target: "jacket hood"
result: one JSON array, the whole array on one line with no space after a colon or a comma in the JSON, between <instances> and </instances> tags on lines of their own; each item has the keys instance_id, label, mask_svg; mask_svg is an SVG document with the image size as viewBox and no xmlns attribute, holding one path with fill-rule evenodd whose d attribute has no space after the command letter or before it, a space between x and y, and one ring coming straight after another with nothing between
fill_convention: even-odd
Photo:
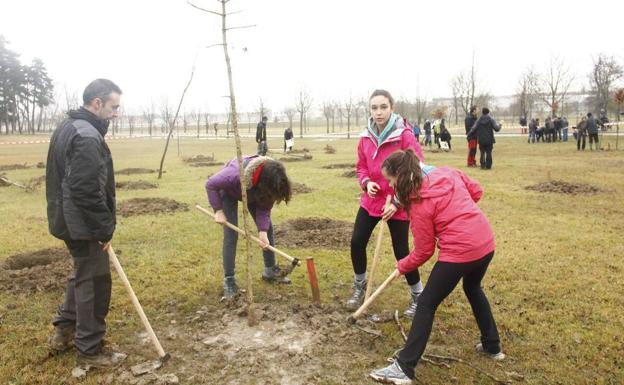
<instances>
[{"instance_id":1,"label":"jacket hood","mask_svg":"<svg viewBox=\"0 0 624 385\"><path fill-rule=\"evenodd\" d=\"M83 107L81 107L77 110L71 110L68 112L68 116L73 119L85 120L95 127L98 131L103 137L106 135L110 122L110 120L106 120L100 119L94 114Z\"/></svg>"},{"instance_id":2,"label":"jacket hood","mask_svg":"<svg viewBox=\"0 0 624 385\"><path fill-rule=\"evenodd\" d=\"M394 125L390 134L387 139L393 138L401 135L402 131L406 129L407 129L401 116L399 116ZM372 139L372 136L368 130L368 128L366 128L360 133L360 137L371 137ZM372 120L372 116L370 119L369 117L369 122L373 121Z\"/></svg>"},{"instance_id":3,"label":"jacket hood","mask_svg":"<svg viewBox=\"0 0 624 385\"><path fill-rule=\"evenodd\" d=\"M244 175L245 187L246 185L248 190L252 188L252 179L254 171L264 162L268 160L273 160L272 158L264 156L257 156L249 159L249 161L245 167L244 171Z\"/></svg>"},{"instance_id":4,"label":"jacket hood","mask_svg":"<svg viewBox=\"0 0 624 385\"><path fill-rule=\"evenodd\" d=\"M420 189L420 194L421 198L433 198L445 195L450 191L452 191L455 187L457 180L454 176L454 171L447 167L439 167L423 177L423 182Z\"/></svg>"}]
</instances>

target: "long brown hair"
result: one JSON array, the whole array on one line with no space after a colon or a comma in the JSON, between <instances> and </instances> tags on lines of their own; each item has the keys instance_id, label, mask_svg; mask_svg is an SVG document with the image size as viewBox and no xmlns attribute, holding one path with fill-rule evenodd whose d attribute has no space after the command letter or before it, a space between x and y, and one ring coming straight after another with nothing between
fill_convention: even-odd
<instances>
[{"instance_id":1,"label":"long brown hair","mask_svg":"<svg viewBox=\"0 0 624 385\"><path fill-rule=\"evenodd\" d=\"M397 178L394 188L397 197L400 203L404 206L406 211L409 212L412 198L418 202L420 199L419 190L423 179L419 160L411 148L404 151L397 151L393 153L383 162L382 167L387 175Z\"/></svg>"},{"instance_id":2,"label":"long brown hair","mask_svg":"<svg viewBox=\"0 0 624 385\"><path fill-rule=\"evenodd\" d=\"M284 167L280 162L273 160L267 160L264 165L259 177L258 183L255 187L258 201L268 204L273 203L278 203L282 201L288 203L292 197L291 185Z\"/></svg>"}]
</instances>

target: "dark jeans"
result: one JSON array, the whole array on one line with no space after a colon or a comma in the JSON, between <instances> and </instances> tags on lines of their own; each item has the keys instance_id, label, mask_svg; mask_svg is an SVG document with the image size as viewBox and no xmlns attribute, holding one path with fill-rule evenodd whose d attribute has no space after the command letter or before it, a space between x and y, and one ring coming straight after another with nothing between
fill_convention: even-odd
<instances>
[{"instance_id":1,"label":"dark jeans","mask_svg":"<svg viewBox=\"0 0 624 385\"><path fill-rule=\"evenodd\" d=\"M480 158L480 167L484 169L491 169L492 165L492 156L493 144L489 143L491 144L479 144Z\"/></svg>"},{"instance_id":2,"label":"dark jeans","mask_svg":"<svg viewBox=\"0 0 624 385\"><path fill-rule=\"evenodd\" d=\"M101 245L96 241L64 241L73 259L73 271L69 276L63 304L59 306L57 316L52 322L55 327L67 327L75 324L76 329L75 344L78 350L85 354L97 354L106 331L106 325L105 318L108 313L111 295L111 276L108 253L101 249Z\"/></svg>"},{"instance_id":3,"label":"dark jeans","mask_svg":"<svg viewBox=\"0 0 624 385\"><path fill-rule=\"evenodd\" d=\"M265 156L268 150L268 146L266 141L261 141L259 142L258 143L257 150L257 154L263 156Z\"/></svg>"},{"instance_id":4,"label":"dark jeans","mask_svg":"<svg viewBox=\"0 0 624 385\"><path fill-rule=\"evenodd\" d=\"M500 343L498 331L486 296L481 287L481 282L493 257L494 251L478 260L466 263L459 263L437 262L433 268L423 292L418 299L418 305L405 346L399 355L398 362L405 374L410 378L414 378L414 370L424 351L431 332L436 310L441 303L454 289L461 279L463 279L463 290L470 304L481 334L481 342L485 351L492 353L500 353Z\"/></svg>"},{"instance_id":5,"label":"dark jeans","mask_svg":"<svg viewBox=\"0 0 624 385\"><path fill-rule=\"evenodd\" d=\"M596 148L597 149L599 149L598 133L590 133L589 136L589 141L590 149L592 148L592 144L594 144L595 142Z\"/></svg>"},{"instance_id":6,"label":"dark jeans","mask_svg":"<svg viewBox=\"0 0 624 385\"><path fill-rule=\"evenodd\" d=\"M577 150L584 150L586 146L586 135L578 134L577 135Z\"/></svg>"},{"instance_id":7,"label":"dark jeans","mask_svg":"<svg viewBox=\"0 0 624 385\"><path fill-rule=\"evenodd\" d=\"M367 254L366 247L370 238L374 228L381 219L380 217L371 217L364 208L360 207L356 217L351 242L351 258L355 274L362 274L366 272L367 264ZM395 220L391 220L387 221L391 236L393 249L396 260L400 260L409 254L409 221ZM406 274L407 283L411 285L418 283L420 280L418 270Z\"/></svg>"},{"instance_id":8,"label":"dark jeans","mask_svg":"<svg viewBox=\"0 0 624 385\"><path fill-rule=\"evenodd\" d=\"M238 234L236 231L224 226L223 251L223 261L224 277L235 276L235 265ZM228 222L238 227L238 200L225 193L221 193L223 205L223 211ZM263 250L264 263L265 267L271 267L275 265L275 256L273 252L269 250ZM271 246L275 246L273 228L272 223L268 230L267 235ZM248 208L252 218L256 219L256 206L249 203Z\"/></svg>"}]
</instances>

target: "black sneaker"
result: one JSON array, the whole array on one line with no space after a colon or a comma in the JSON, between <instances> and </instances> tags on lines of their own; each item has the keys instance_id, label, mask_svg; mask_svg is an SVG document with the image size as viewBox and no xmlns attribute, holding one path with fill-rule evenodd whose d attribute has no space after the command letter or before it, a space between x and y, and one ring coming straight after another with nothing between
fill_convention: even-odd
<instances>
[{"instance_id":1,"label":"black sneaker","mask_svg":"<svg viewBox=\"0 0 624 385\"><path fill-rule=\"evenodd\" d=\"M291 284L291 280L287 277L285 271L277 264L271 268L269 275L265 272L262 273L262 279L267 282L271 283L284 284Z\"/></svg>"},{"instance_id":2,"label":"black sneaker","mask_svg":"<svg viewBox=\"0 0 624 385\"><path fill-rule=\"evenodd\" d=\"M75 324L63 326L56 326L52 335L48 338L48 342L49 346L52 351L57 353L64 352L72 348L75 335Z\"/></svg>"},{"instance_id":3,"label":"black sneaker","mask_svg":"<svg viewBox=\"0 0 624 385\"><path fill-rule=\"evenodd\" d=\"M238 292L238 287L235 280L235 277L231 276L233 277L225 277L224 281L224 285L223 296L226 299L231 299L237 296Z\"/></svg>"},{"instance_id":4,"label":"black sneaker","mask_svg":"<svg viewBox=\"0 0 624 385\"><path fill-rule=\"evenodd\" d=\"M356 310L360 307L364 300L367 285L367 281L365 280L361 282L355 281L353 285L353 291L351 297L346 301L345 305L348 310Z\"/></svg>"}]
</instances>

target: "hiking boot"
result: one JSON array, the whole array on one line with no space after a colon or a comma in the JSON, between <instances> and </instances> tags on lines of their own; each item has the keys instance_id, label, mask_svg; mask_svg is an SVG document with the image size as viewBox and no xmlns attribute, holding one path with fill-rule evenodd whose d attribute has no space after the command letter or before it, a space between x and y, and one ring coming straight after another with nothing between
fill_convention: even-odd
<instances>
[{"instance_id":1,"label":"hiking boot","mask_svg":"<svg viewBox=\"0 0 624 385\"><path fill-rule=\"evenodd\" d=\"M51 350L58 353L66 351L72 348L75 335L75 325L73 324L63 326L55 326L53 334L49 336L48 341L49 346Z\"/></svg>"},{"instance_id":2,"label":"hiking boot","mask_svg":"<svg viewBox=\"0 0 624 385\"><path fill-rule=\"evenodd\" d=\"M287 273L283 270L282 270L280 266L276 264L276 265L270 268L270 273L269 271L268 275L266 271L262 273L262 279L267 282L271 283L284 284L290 284L291 280L286 276Z\"/></svg>"},{"instance_id":3,"label":"hiking boot","mask_svg":"<svg viewBox=\"0 0 624 385\"><path fill-rule=\"evenodd\" d=\"M384 383L399 385L407 385L412 384L412 380L404 373L396 360L394 360L393 363L388 366L387 367L370 372L369 376L376 381Z\"/></svg>"},{"instance_id":4,"label":"hiking boot","mask_svg":"<svg viewBox=\"0 0 624 385\"><path fill-rule=\"evenodd\" d=\"M355 281L353 285L353 292L350 298L346 301L345 305L348 310L356 310L360 307L364 300L367 285L367 281L365 280L361 282Z\"/></svg>"},{"instance_id":5,"label":"hiking boot","mask_svg":"<svg viewBox=\"0 0 624 385\"><path fill-rule=\"evenodd\" d=\"M76 361L77 366L82 367L88 366L96 368L109 368L114 367L120 364L127 357L126 354L112 351L112 350L102 348L98 353L92 355L81 353L83 352L78 351Z\"/></svg>"},{"instance_id":6,"label":"hiking boot","mask_svg":"<svg viewBox=\"0 0 624 385\"><path fill-rule=\"evenodd\" d=\"M404 316L412 320L416 312L417 306L417 302L419 297L422 292L419 292L415 294L411 292L411 300L410 304L406 310L404 312Z\"/></svg>"},{"instance_id":7,"label":"hiking boot","mask_svg":"<svg viewBox=\"0 0 624 385\"><path fill-rule=\"evenodd\" d=\"M224 281L224 285L223 296L226 299L231 299L237 296L238 292L238 287L235 280L235 277L231 276L233 277L225 277Z\"/></svg>"},{"instance_id":8,"label":"hiking boot","mask_svg":"<svg viewBox=\"0 0 624 385\"><path fill-rule=\"evenodd\" d=\"M497 353L491 353L484 350L482 343L478 343L475 348L478 353L481 353L486 355L491 359L495 361L503 361L506 357L506 356L501 350Z\"/></svg>"}]
</instances>

